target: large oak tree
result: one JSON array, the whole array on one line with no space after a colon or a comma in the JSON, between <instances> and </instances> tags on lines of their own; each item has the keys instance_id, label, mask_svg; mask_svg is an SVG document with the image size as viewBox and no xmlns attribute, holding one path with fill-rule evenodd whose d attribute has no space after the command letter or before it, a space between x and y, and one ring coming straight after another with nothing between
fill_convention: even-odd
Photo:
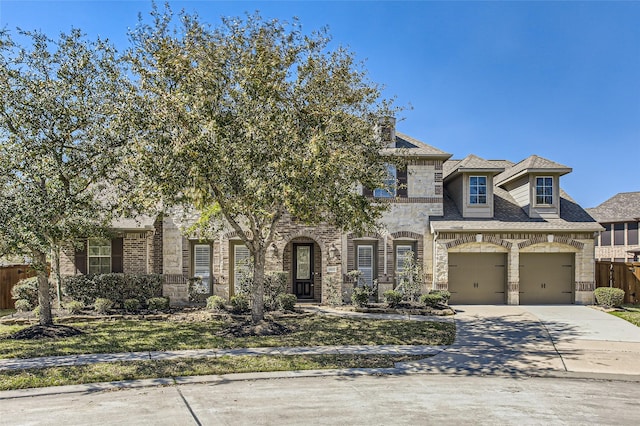
<instances>
[{"instance_id":1,"label":"large oak tree","mask_svg":"<svg viewBox=\"0 0 640 426\"><path fill-rule=\"evenodd\" d=\"M236 231L248 248L253 260L252 320L263 320L263 291L266 252L286 211L305 224L327 223L360 233L374 226L385 207L356 191L360 183L371 188L382 187L387 171L381 151L385 146L377 130L380 118L392 114L390 102L381 99L381 87L369 81L365 71L350 52L342 48L330 49L326 30L305 35L296 19L290 23L264 19L255 14L240 18L225 18L216 28L205 24L197 16L181 13L177 24L171 11L154 8L152 23L140 22L132 37L134 45L130 56L142 95L141 105L148 107L147 119L143 124L136 164L145 173L145 194L158 193L164 206L180 204L194 207L200 212L202 224L224 223Z\"/></svg>"},{"instance_id":2,"label":"large oak tree","mask_svg":"<svg viewBox=\"0 0 640 426\"><path fill-rule=\"evenodd\" d=\"M134 110L128 104L133 89L116 51L105 41L88 41L78 29L53 40L41 33L18 31L15 38L7 31L0 32L0 238L6 250L30 255L38 276L40 324L52 325L47 268L48 255L58 252L61 245L103 230L116 206L115 188L122 186L117 175L121 149L131 137L126 132ZM110 184L108 192L103 184Z\"/></svg>"}]
</instances>

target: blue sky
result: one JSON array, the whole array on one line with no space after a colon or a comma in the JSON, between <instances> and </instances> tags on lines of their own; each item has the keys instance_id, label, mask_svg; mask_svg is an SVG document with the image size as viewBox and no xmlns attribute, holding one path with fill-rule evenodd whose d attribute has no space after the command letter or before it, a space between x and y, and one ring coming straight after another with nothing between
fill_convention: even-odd
<instances>
[{"instance_id":1,"label":"blue sky","mask_svg":"<svg viewBox=\"0 0 640 426\"><path fill-rule=\"evenodd\" d=\"M306 32L327 26L333 38L332 46L347 45L365 65L372 80L385 85L385 96L396 96L398 104L412 107L402 113L397 129L460 158L472 153L487 159L506 159L517 162L534 153L573 168L562 180L562 187L584 207L593 207L619 192L640 191L640 2L540 2L318 1L171 1L172 9L197 12L203 20L216 25L222 16L238 16L258 9L265 18L289 19L298 16ZM151 1L26 1L0 0L0 26L8 28L38 29L53 36L74 26L82 29L91 37L107 37L120 48L127 48L127 30L136 26L138 12L148 17Z\"/></svg>"}]
</instances>

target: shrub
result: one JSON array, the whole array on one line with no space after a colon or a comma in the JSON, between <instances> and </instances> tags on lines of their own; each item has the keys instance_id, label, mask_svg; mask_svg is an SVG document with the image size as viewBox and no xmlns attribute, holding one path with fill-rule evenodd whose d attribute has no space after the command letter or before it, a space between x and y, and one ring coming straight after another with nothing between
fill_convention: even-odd
<instances>
[{"instance_id":1,"label":"shrub","mask_svg":"<svg viewBox=\"0 0 640 426\"><path fill-rule=\"evenodd\" d=\"M383 293L384 302L385 301L389 306L390 307L397 307L401 302L403 298L403 294L399 292L394 290L388 290Z\"/></svg>"},{"instance_id":2,"label":"shrub","mask_svg":"<svg viewBox=\"0 0 640 426\"><path fill-rule=\"evenodd\" d=\"M97 298L94 303L94 308L96 312L100 314L104 314L108 312L107 311L113 307L113 303L110 299L102 298Z\"/></svg>"},{"instance_id":3,"label":"shrub","mask_svg":"<svg viewBox=\"0 0 640 426\"><path fill-rule=\"evenodd\" d=\"M31 278L21 279L18 283L14 285L11 291L12 297L15 300L23 299L28 301L33 306L39 305L38 296L38 277L29 277ZM55 298L55 287L53 282L49 281L50 291L50 297L51 299Z\"/></svg>"},{"instance_id":4,"label":"shrub","mask_svg":"<svg viewBox=\"0 0 640 426\"><path fill-rule=\"evenodd\" d=\"M231 297L230 301L232 308L233 313L243 313L249 311L249 301L247 297L243 295L235 295Z\"/></svg>"},{"instance_id":5,"label":"shrub","mask_svg":"<svg viewBox=\"0 0 640 426\"><path fill-rule=\"evenodd\" d=\"M625 294L624 290L618 288L608 287L600 287L595 289L594 294L597 304L608 307L620 306L623 303Z\"/></svg>"},{"instance_id":6,"label":"shrub","mask_svg":"<svg viewBox=\"0 0 640 426\"><path fill-rule=\"evenodd\" d=\"M439 294L435 293L431 293L429 294L425 294L420 297L420 303L430 307L437 307L444 302L443 296Z\"/></svg>"},{"instance_id":7,"label":"shrub","mask_svg":"<svg viewBox=\"0 0 640 426\"><path fill-rule=\"evenodd\" d=\"M73 300L65 304L65 309L71 314L76 314L80 312L85 306L82 302Z\"/></svg>"},{"instance_id":8,"label":"shrub","mask_svg":"<svg viewBox=\"0 0 640 426\"><path fill-rule=\"evenodd\" d=\"M341 292L341 285L335 278L331 277L328 281L326 290L327 298L326 300L328 305L333 307L337 306L341 306L343 303L343 298Z\"/></svg>"},{"instance_id":9,"label":"shrub","mask_svg":"<svg viewBox=\"0 0 640 426\"><path fill-rule=\"evenodd\" d=\"M270 272L265 275L264 290L264 305L266 310L274 310L281 309L277 298L281 295L285 294L287 279L287 273L283 272Z\"/></svg>"},{"instance_id":10,"label":"shrub","mask_svg":"<svg viewBox=\"0 0 640 426\"><path fill-rule=\"evenodd\" d=\"M188 288L189 300L190 302L201 303L205 302L210 293L210 292L206 285L203 283L202 278L198 277L194 277L188 279Z\"/></svg>"},{"instance_id":11,"label":"shrub","mask_svg":"<svg viewBox=\"0 0 640 426\"><path fill-rule=\"evenodd\" d=\"M72 299L81 301L86 305L91 305L96 298L104 298L112 300L119 306L124 306L125 299L131 299L146 300L153 297L161 296L162 292L162 276L156 274L140 275L113 273L112 274L82 275L64 277L63 282L63 290L65 294Z\"/></svg>"},{"instance_id":12,"label":"shrub","mask_svg":"<svg viewBox=\"0 0 640 426\"><path fill-rule=\"evenodd\" d=\"M32 312L35 317L39 317L40 315L41 309L40 305L39 305L35 307Z\"/></svg>"},{"instance_id":13,"label":"shrub","mask_svg":"<svg viewBox=\"0 0 640 426\"><path fill-rule=\"evenodd\" d=\"M351 297L352 304L358 307L363 307L367 305L371 292L370 287L364 286L366 287L354 287Z\"/></svg>"},{"instance_id":14,"label":"shrub","mask_svg":"<svg viewBox=\"0 0 640 426\"><path fill-rule=\"evenodd\" d=\"M132 299L126 299L124 302L124 309L128 312L136 312L140 310L141 304L139 300L134 298L130 298Z\"/></svg>"},{"instance_id":15,"label":"shrub","mask_svg":"<svg viewBox=\"0 0 640 426\"><path fill-rule=\"evenodd\" d=\"M297 302L297 297L293 294L279 294L277 297L277 304L280 310L287 311L294 311L296 302Z\"/></svg>"},{"instance_id":16,"label":"shrub","mask_svg":"<svg viewBox=\"0 0 640 426\"><path fill-rule=\"evenodd\" d=\"M169 307L169 299L164 297L154 297L147 300L147 304L149 309L152 310L156 310L160 311L167 310Z\"/></svg>"},{"instance_id":17,"label":"shrub","mask_svg":"<svg viewBox=\"0 0 640 426\"><path fill-rule=\"evenodd\" d=\"M217 311L221 311L225 309L225 301L222 297L215 295L208 297L206 301L206 308L209 310Z\"/></svg>"},{"instance_id":18,"label":"shrub","mask_svg":"<svg viewBox=\"0 0 640 426\"><path fill-rule=\"evenodd\" d=\"M442 298L442 303L444 304L448 304L449 300L450 300L451 294L448 290L432 290L428 293L431 294L436 294L441 296Z\"/></svg>"},{"instance_id":19,"label":"shrub","mask_svg":"<svg viewBox=\"0 0 640 426\"><path fill-rule=\"evenodd\" d=\"M32 310L33 306L27 299L19 299L15 301L15 309L19 312L27 312Z\"/></svg>"}]
</instances>

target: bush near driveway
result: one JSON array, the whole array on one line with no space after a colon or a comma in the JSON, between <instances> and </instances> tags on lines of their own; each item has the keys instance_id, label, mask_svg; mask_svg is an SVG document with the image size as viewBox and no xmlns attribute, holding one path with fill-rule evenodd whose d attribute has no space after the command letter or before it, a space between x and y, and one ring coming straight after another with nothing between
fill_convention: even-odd
<instances>
[{"instance_id":1,"label":"bush near driveway","mask_svg":"<svg viewBox=\"0 0 640 426\"><path fill-rule=\"evenodd\" d=\"M625 294L624 290L618 288L608 287L600 287L595 289L594 295L598 304L602 306L609 307L614 307L622 305L624 298Z\"/></svg>"}]
</instances>

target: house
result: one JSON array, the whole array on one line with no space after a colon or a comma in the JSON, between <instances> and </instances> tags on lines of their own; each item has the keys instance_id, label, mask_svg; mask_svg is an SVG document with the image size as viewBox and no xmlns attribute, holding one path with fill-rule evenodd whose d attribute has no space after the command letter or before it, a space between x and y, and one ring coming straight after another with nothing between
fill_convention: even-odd
<instances>
[{"instance_id":1,"label":"house","mask_svg":"<svg viewBox=\"0 0 640 426\"><path fill-rule=\"evenodd\" d=\"M640 253L640 247L638 237L638 228L640 221L640 192L629 192L617 194L596 207L585 209L589 214L602 225L604 229L598 233L596 240L595 255L596 260L622 262L638 261Z\"/></svg>"},{"instance_id":2,"label":"house","mask_svg":"<svg viewBox=\"0 0 640 426\"><path fill-rule=\"evenodd\" d=\"M380 133L388 140L389 150L404 160L404 167L389 167L389 180L398 184L390 189L356 189L390 204L376 232L364 235L345 233L329 225L308 226L286 216L278 228L278 237L269 249L266 261L267 271L284 271L288 276L287 291L296 295L299 301L327 302L331 294L347 292L354 286L345 279L347 272L358 269L367 283L377 280L380 293L395 286L406 258L411 255L423 267L425 289L449 289L454 303L591 303L594 286L594 234L602 228L560 188L560 177L571 172L570 168L536 156L530 157L516 164L508 161L490 161L471 155L461 160L450 160L452 155L397 131L394 125ZM208 240L183 233L189 224L178 209L164 216L114 224L115 238L109 240L89 239L79 252L68 248L62 261L64 274L107 272L160 273L164 276L164 292L174 304L188 300L187 279L198 275L212 294L228 298L237 292L249 254L236 232L230 229Z\"/></svg>"}]
</instances>

